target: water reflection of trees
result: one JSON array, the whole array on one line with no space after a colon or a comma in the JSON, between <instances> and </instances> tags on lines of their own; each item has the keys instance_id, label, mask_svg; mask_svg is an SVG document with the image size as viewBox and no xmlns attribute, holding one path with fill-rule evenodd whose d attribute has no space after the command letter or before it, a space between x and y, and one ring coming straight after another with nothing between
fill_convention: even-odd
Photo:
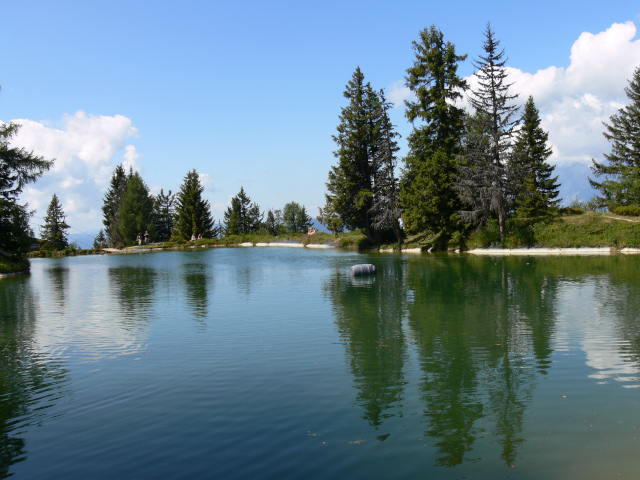
<instances>
[{"instance_id":1,"label":"water reflection of trees","mask_svg":"<svg viewBox=\"0 0 640 480\"><path fill-rule=\"evenodd\" d=\"M363 284L338 273L325 281L324 291L332 301L336 325L344 342L350 366L359 392L358 401L371 425L379 426L392 409L402 400L408 337L416 344L417 357L423 373L419 387L428 426L425 435L431 438L438 452L436 464L452 467L467 459L477 438L488 434L497 438L504 463L511 464L516 457L519 444L523 442L523 418L536 384L536 374L545 374L549 368L557 305L558 280L534 259L497 259L430 256L404 260L395 257L380 261L379 274ZM403 331L403 320L409 330Z\"/></svg>"},{"instance_id":2,"label":"water reflection of trees","mask_svg":"<svg viewBox=\"0 0 640 480\"><path fill-rule=\"evenodd\" d=\"M185 263L182 267L186 298L188 304L191 308L194 316L199 319L205 319L208 314L208 294L209 266L203 263Z\"/></svg>"},{"instance_id":3,"label":"water reflection of trees","mask_svg":"<svg viewBox=\"0 0 640 480\"><path fill-rule=\"evenodd\" d=\"M324 291L332 302L335 321L342 340L345 344L350 366L358 392L357 401L364 411L363 417L373 426L377 428L382 425L384 419L394 415L393 410L403 398L404 373L404 364L407 354L407 347L402 327L403 311L405 301L403 289L393 286L402 284L402 268L400 263L393 261L384 263L378 276L360 277L345 277L344 273L337 273L324 282ZM388 435L380 435L379 439L384 440Z\"/></svg>"},{"instance_id":4,"label":"water reflection of trees","mask_svg":"<svg viewBox=\"0 0 640 480\"><path fill-rule=\"evenodd\" d=\"M424 375L422 393L426 408L424 414L429 420L427 435L438 439L435 444L440 453L437 463L453 467L462 462L478 435L488 430L499 438L504 461L509 464L514 461L518 444L524 440L521 434L524 413L535 385L535 362L540 372L547 372L551 352L550 339L554 326L557 282L537 269L535 260L455 258L442 257L428 262L415 262L410 265L407 286L413 300L408 308L408 324L417 339L420 360ZM487 427L487 420L493 421L492 427ZM482 427L477 421L484 417Z\"/></svg>"},{"instance_id":5,"label":"water reflection of trees","mask_svg":"<svg viewBox=\"0 0 640 480\"><path fill-rule=\"evenodd\" d=\"M121 266L109 268L108 273L110 295L114 299L120 315L118 319L125 329L133 328L146 323L152 314L156 281L156 269L144 266Z\"/></svg>"},{"instance_id":6,"label":"water reflection of trees","mask_svg":"<svg viewBox=\"0 0 640 480\"><path fill-rule=\"evenodd\" d=\"M55 311L50 313L61 313L64 311L66 303L66 291L68 287L68 281L69 271L67 267L59 265L56 265L46 270L51 286L51 297Z\"/></svg>"},{"instance_id":7,"label":"water reflection of trees","mask_svg":"<svg viewBox=\"0 0 640 480\"><path fill-rule=\"evenodd\" d=\"M19 435L30 425L41 422L48 408L56 404L59 399L67 394L69 379L67 369L57 360L49 358L38 352L34 344L36 324L35 320L38 316L35 299L29 283L24 279L4 279L0 288L0 478L11 476L9 472L11 465L26 459L27 453L25 441Z\"/></svg>"}]
</instances>

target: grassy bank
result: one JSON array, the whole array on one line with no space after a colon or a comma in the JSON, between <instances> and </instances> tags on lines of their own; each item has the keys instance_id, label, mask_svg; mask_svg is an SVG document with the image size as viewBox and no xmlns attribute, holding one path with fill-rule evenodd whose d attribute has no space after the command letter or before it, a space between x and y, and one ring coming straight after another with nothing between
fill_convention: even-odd
<instances>
[{"instance_id":1,"label":"grassy bank","mask_svg":"<svg viewBox=\"0 0 640 480\"><path fill-rule=\"evenodd\" d=\"M508 231L504 241L500 243L497 222L492 222L484 228L470 232L464 242L464 247L468 249L498 247L505 248L569 248L592 247L640 248L640 217L618 215L611 213L601 213L576 209L563 209L557 215L535 219L511 219L508 223ZM274 236L268 235L238 235L217 239L203 239L195 242L187 241L172 241L132 247L138 249L178 249L195 247L221 247L245 244L297 242L304 245L323 244L345 249L363 251L383 249L388 250L399 250L399 245L395 243L384 244L380 246L371 245L364 234L359 232L351 232L334 235L320 232L314 235L296 234ZM426 250L432 246L437 237L427 231L408 236L402 248L418 248ZM72 248L59 252L38 251L29 253L28 257L55 257L94 254L100 254L100 250L77 250ZM29 270L28 260L9 262L5 259L0 259L0 274ZM460 240L453 238L448 247L452 250L460 247Z\"/></svg>"},{"instance_id":2,"label":"grassy bank","mask_svg":"<svg viewBox=\"0 0 640 480\"><path fill-rule=\"evenodd\" d=\"M301 234L303 233L274 236L261 234L234 235L218 239L205 239L194 241L179 240L175 241L159 242L148 245L135 246L127 247L130 249L143 250L152 249L176 249L196 247L217 247L236 246L248 243L256 244L263 243L298 243L304 245L328 245L341 248L356 250L366 249L367 245L365 235L358 233L348 233L337 236L320 232L313 235Z\"/></svg>"},{"instance_id":3,"label":"grassy bank","mask_svg":"<svg viewBox=\"0 0 640 480\"><path fill-rule=\"evenodd\" d=\"M29 271L29 261L25 258L19 259L0 256L0 275L16 273Z\"/></svg>"},{"instance_id":4,"label":"grassy bank","mask_svg":"<svg viewBox=\"0 0 640 480\"><path fill-rule=\"evenodd\" d=\"M507 234L502 246L499 241L499 232L496 224L491 224L481 231L476 231L471 234L466 243L468 248L484 248L494 246L500 246L506 248L532 247L543 248L613 247L622 248L640 248L640 218L617 215L610 213L585 212L566 209L556 216L543 219L513 219L509 222Z\"/></svg>"}]
</instances>

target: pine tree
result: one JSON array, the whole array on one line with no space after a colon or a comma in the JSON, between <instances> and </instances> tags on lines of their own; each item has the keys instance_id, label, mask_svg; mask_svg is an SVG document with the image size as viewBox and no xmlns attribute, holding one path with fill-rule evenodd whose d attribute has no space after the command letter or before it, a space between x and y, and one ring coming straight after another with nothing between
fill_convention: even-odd
<instances>
[{"instance_id":1,"label":"pine tree","mask_svg":"<svg viewBox=\"0 0 640 480\"><path fill-rule=\"evenodd\" d=\"M526 217L534 217L546 214L558 205L559 186L557 182L558 176L552 177L555 167L547 162L552 152L548 144L548 133L541 128L541 123L539 112L532 97L530 95L525 105L521 121L521 126L517 133L511 170L520 173L521 177L518 181L520 188L516 190L514 207L519 215Z\"/></svg>"},{"instance_id":2,"label":"pine tree","mask_svg":"<svg viewBox=\"0 0 640 480\"><path fill-rule=\"evenodd\" d=\"M148 232L151 237L155 239L154 210L154 203L148 187L141 177L138 172L131 172L129 176L120 207L117 216L117 231L119 236L125 245L133 245L138 235L143 236Z\"/></svg>"},{"instance_id":3,"label":"pine tree","mask_svg":"<svg viewBox=\"0 0 640 480\"><path fill-rule=\"evenodd\" d=\"M218 219L217 227L214 220L211 234L211 238L222 238L224 234L224 228L220 220Z\"/></svg>"},{"instance_id":4,"label":"pine tree","mask_svg":"<svg viewBox=\"0 0 640 480\"><path fill-rule=\"evenodd\" d=\"M381 90L379 111L375 120L380 126L380 136L379 147L373 157L374 169L377 173L376 179L373 189L373 203L371 211L373 227L380 231L392 230L396 236L397 241L401 244L403 240L403 234L399 221L403 211L399 205L400 195L400 186L395 174L395 169L397 161L396 154L399 149L395 138L401 136L395 132L388 114L391 104L386 101L383 90Z\"/></svg>"},{"instance_id":5,"label":"pine tree","mask_svg":"<svg viewBox=\"0 0 640 480\"><path fill-rule=\"evenodd\" d=\"M316 219L323 225L331 232L335 235L344 231L344 224L342 220L338 214L333 210L334 204L331 202L327 201L325 207L318 207L319 213Z\"/></svg>"},{"instance_id":6,"label":"pine tree","mask_svg":"<svg viewBox=\"0 0 640 480\"><path fill-rule=\"evenodd\" d=\"M501 243L506 233L506 222L507 214L512 207L514 185L513 180L521 175L517 172L511 171L510 166L515 164L510 159L513 154L513 143L514 129L518 124L518 119L513 117L518 113L518 107L511 103L518 95L510 95L504 56L504 50L499 50L500 42L494 38L490 25L486 27L483 48L486 54L473 63L478 70L477 74L479 86L477 90L471 92L469 100L475 111L474 115L467 116L468 124L466 128L465 150L461 158L462 163L459 167L459 177L456 186L462 201L471 208L460 212L463 221L478 224L484 224L491 214L497 216Z\"/></svg>"},{"instance_id":7,"label":"pine tree","mask_svg":"<svg viewBox=\"0 0 640 480\"><path fill-rule=\"evenodd\" d=\"M263 216L260 212L259 206L254 202L253 204L241 185L241 191L231 199L231 205L224 214L224 219L226 235L237 235L254 233L258 231L262 222Z\"/></svg>"},{"instance_id":8,"label":"pine tree","mask_svg":"<svg viewBox=\"0 0 640 480\"><path fill-rule=\"evenodd\" d=\"M46 160L23 149L10 147L9 142L18 133L20 126L13 123L0 125L0 253L4 256L21 255L27 252L30 244L29 237L32 233L29 227L30 214L27 210L27 205L20 205L17 200L24 187L28 184L34 182L42 175L52 167L53 161Z\"/></svg>"},{"instance_id":9,"label":"pine tree","mask_svg":"<svg viewBox=\"0 0 640 480\"><path fill-rule=\"evenodd\" d=\"M182 239L187 240L194 236L202 235L204 237L211 237L213 226L213 221L211 215L209 201L202 198L204 187L201 183L197 171L194 169L187 173L180 187L180 191L176 195L176 215L174 228L174 232L177 237Z\"/></svg>"},{"instance_id":10,"label":"pine tree","mask_svg":"<svg viewBox=\"0 0 640 480\"><path fill-rule=\"evenodd\" d=\"M598 199L600 203L612 209L618 206L640 205L640 66L635 69L628 86L624 90L631 103L610 117L610 124L604 123L606 130L603 135L611 144L611 153L604 154L607 164L592 161L591 169L596 177L604 176L604 180L598 182L590 178L589 181L592 187L600 191L601 195Z\"/></svg>"},{"instance_id":11,"label":"pine tree","mask_svg":"<svg viewBox=\"0 0 640 480\"><path fill-rule=\"evenodd\" d=\"M66 222L64 212L56 194L54 193L46 213L44 226L41 228L42 246L43 250L60 251L69 247L67 235L67 231L70 227Z\"/></svg>"},{"instance_id":12,"label":"pine tree","mask_svg":"<svg viewBox=\"0 0 640 480\"><path fill-rule=\"evenodd\" d=\"M265 221L265 228L268 234L275 236L281 234L282 222L282 211L277 209L275 211L270 209L267 213L267 217Z\"/></svg>"},{"instance_id":13,"label":"pine tree","mask_svg":"<svg viewBox=\"0 0 640 480\"><path fill-rule=\"evenodd\" d=\"M106 240L107 240L103 230L101 229L97 235L94 239L93 246L94 249L99 249L105 246L106 244Z\"/></svg>"},{"instance_id":14,"label":"pine tree","mask_svg":"<svg viewBox=\"0 0 640 480\"><path fill-rule=\"evenodd\" d=\"M458 64L466 59L467 55L457 55L453 44L444 41L443 33L434 26L420 32L420 42L413 42L415 57L413 66L407 70L406 84L416 96L416 101L406 101L405 115L414 126L413 130L408 139L409 153L404 160L401 203L404 209L403 218L406 228L415 231L427 228L436 235L435 249L446 249L452 234L461 228L458 212L463 208L453 184L458 172L457 156L460 151L460 140L464 125L464 111L455 105L468 87L466 81L457 75ZM417 121L424 123L416 125Z\"/></svg>"},{"instance_id":15,"label":"pine tree","mask_svg":"<svg viewBox=\"0 0 640 480\"><path fill-rule=\"evenodd\" d=\"M119 233L118 224L118 214L129 178L126 173L122 165L118 165L113 172L111 179L110 186L103 200L102 213L103 211L103 221L107 238L108 244L112 247L125 243L125 238Z\"/></svg>"},{"instance_id":16,"label":"pine tree","mask_svg":"<svg viewBox=\"0 0 640 480\"><path fill-rule=\"evenodd\" d=\"M373 206L373 191L377 174L374 163L374 156L379 148L380 132L380 125L373 120L380 107L380 99L369 83L364 84L364 76L359 67L355 71L344 92L344 97L349 100L349 105L341 109L340 122L337 128L337 135L332 137L338 148L334 153L339 163L331 168L326 186L329 193L325 195L326 203L319 218L327 218L332 227L325 223L328 228L345 228L351 230L363 229L370 241L378 241L378 231L373 225L371 210ZM331 212L331 216L327 216L327 212ZM336 223L336 217L341 221Z\"/></svg>"},{"instance_id":17,"label":"pine tree","mask_svg":"<svg viewBox=\"0 0 640 480\"><path fill-rule=\"evenodd\" d=\"M284 207L282 213L282 222L287 233L307 233L308 229L312 224L312 218L307 214L304 206L300 206L297 202L289 202Z\"/></svg>"},{"instance_id":18,"label":"pine tree","mask_svg":"<svg viewBox=\"0 0 640 480\"><path fill-rule=\"evenodd\" d=\"M175 196L170 189L166 195L161 187L160 193L154 198L154 220L158 241L167 241L170 239L173 230L175 214Z\"/></svg>"}]
</instances>

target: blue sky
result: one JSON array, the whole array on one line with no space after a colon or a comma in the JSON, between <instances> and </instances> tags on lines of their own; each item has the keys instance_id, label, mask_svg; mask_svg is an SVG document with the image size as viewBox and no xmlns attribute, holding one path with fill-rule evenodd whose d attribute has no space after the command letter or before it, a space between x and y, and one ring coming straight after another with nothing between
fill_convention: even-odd
<instances>
[{"instance_id":1,"label":"blue sky","mask_svg":"<svg viewBox=\"0 0 640 480\"><path fill-rule=\"evenodd\" d=\"M581 178L567 178L565 184L586 183L585 167L592 156L600 159L609 146L602 137L602 122L626 102L623 90L635 67L640 65L640 5L631 1L499 2L359 1L323 2L277 1L183 1L1 1L3 47L0 51L0 122L16 121L24 126L14 143L56 160L54 168L24 192L22 199L37 211L34 226L39 224L53 193L57 193L73 230L92 231L102 227L100 206L113 168L122 162L140 172L152 191L177 190L188 170L195 168L202 176L215 219L222 218L231 196L243 188L262 209L281 208L291 200L305 205L313 216L324 202L325 184L330 167L335 163L333 136L344 99L341 93L358 65L369 82L397 103L391 117L402 135L400 156L406 153L406 137L412 127L405 121L402 100L409 94L403 86L405 71L415 59L411 46L421 30L435 24L467 59L460 67L460 75L471 77L474 71L471 60L482 53L483 32L489 20L508 57L514 93L520 93L521 104L532 93L555 150L551 162L560 166L564 176L581 171Z\"/></svg>"}]
</instances>

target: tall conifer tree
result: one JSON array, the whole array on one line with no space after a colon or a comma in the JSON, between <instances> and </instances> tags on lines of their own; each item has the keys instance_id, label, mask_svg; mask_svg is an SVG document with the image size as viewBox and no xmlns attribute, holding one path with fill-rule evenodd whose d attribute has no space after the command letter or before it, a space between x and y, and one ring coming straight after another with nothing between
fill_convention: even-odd
<instances>
[{"instance_id":1,"label":"tall conifer tree","mask_svg":"<svg viewBox=\"0 0 640 480\"><path fill-rule=\"evenodd\" d=\"M420 32L420 40L412 42L415 55L414 65L407 70L406 84L416 97L416 101L405 101L406 107L405 115L414 126L412 133L408 137L409 153L404 160L401 203L404 209L403 218L406 227L411 230L430 229L437 237L435 249L446 249L453 232L461 228L458 212L462 207L453 183L458 172L456 157L460 148L460 140L464 124L464 111L455 105L468 87L466 82L457 75L458 64L466 59L466 55L457 55L453 44L444 41L443 33L434 26Z\"/></svg>"},{"instance_id":2,"label":"tall conifer tree","mask_svg":"<svg viewBox=\"0 0 640 480\"><path fill-rule=\"evenodd\" d=\"M606 130L603 134L611 144L611 152L603 155L608 163L600 163L592 160L591 170L596 177L605 177L602 181L589 180L592 187L600 191L599 202L611 209L619 206L636 205L640 206L640 65L635 70L628 87L624 90L631 103L622 108L615 114L610 117L610 123L605 123Z\"/></svg>"},{"instance_id":3,"label":"tall conifer tree","mask_svg":"<svg viewBox=\"0 0 640 480\"><path fill-rule=\"evenodd\" d=\"M155 239L154 210L154 203L148 187L138 172L130 172L120 207L117 214L118 233L120 237L125 245L134 245L138 233L143 237L146 231L151 237Z\"/></svg>"},{"instance_id":4,"label":"tall conifer tree","mask_svg":"<svg viewBox=\"0 0 640 480\"><path fill-rule=\"evenodd\" d=\"M257 204L253 204L241 185L241 191L231 199L231 203L224 215L225 230L227 236L231 235L248 234L257 232L261 225L263 217Z\"/></svg>"},{"instance_id":5,"label":"tall conifer tree","mask_svg":"<svg viewBox=\"0 0 640 480\"><path fill-rule=\"evenodd\" d=\"M307 213L305 207L300 205L296 202L289 202L284 207L282 213L282 222L288 233L306 233L312 224L312 219Z\"/></svg>"},{"instance_id":6,"label":"tall conifer tree","mask_svg":"<svg viewBox=\"0 0 640 480\"><path fill-rule=\"evenodd\" d=\"M393 230L397 240L401 244L403 240L403 233L399 221L402 214L402 210L399 204L400 198L400 188L398 180L395 174L395 169L397 161L396 154L399 149L395 138L401 136L395 132L388 114L391 104L386 101L383 90L379 92L380 104L378 112L374 120L380 125L380 136L378 148L373 157L374 169L376 173L376 180L373 188L372 223L375 228L380 231L387 230Z\"/></svg>"},{"instance_id":7,"label":"tall conifer tree","mask_svg":"<svg viewBox=\"0 0 640 480\"><path fill-rule=\"evenodd\" d=\"M175 234L182 239L188 240L193 236L211 237L213 226L213 221L211 215L209 201L203 198L204 187L201 183L197 171L194 169L187 173L176 197L176 205Z\"/></svg>"},{"instance_id":8,"label":"tall conifer tree","mask_svg":"<svg viewBox=\"0 0 640 480\"><path fill-rule=\"evenodd\" d=\"M46 250L57 251L63 250L69 247L67 235L67 231L70 227L66 222L65 216L62 207L55 192L47 209L46 215L44 219L45 223L41 230L42 244L42 248Z\"/></svg>"},{"instance_id":9,"label":"tall conifer tree","mask_svg":"<svg viewBox=\"0 0 640 480\"><path fill-rule=\"evenodd\" d=\"M338 160L338 164L332 167L326 185L329 193L325 195L326 203L319 217L330 223L325 225L332 229L345 228L350 230L363 229L370 241L377 241L378 233L373 224L372 213L374 190L377 173L375 169L374 158L379 147L380 133L380 125L373 120L380 107L380 99L369 83L364 83L364 76L358 66L344 92L344 96L350 103L342 108L337 133L332 137L338 149L333 154Z\"/></svg>"},{"instance_id":10,"label":"tall conifer tree","mask_svg":"<svg viewBox=\"0 0 640 480\"><path fill-rule=\"evenodd\" d=\"M541 123L539 112L532 97L530 95L525 105L521 121L521 126L517 133L515 145L515 153L512 157L512 170L521 174L519 182L520 188L515 191L515 208L518 214L527 217L534 217L546 214L558 205L559 186L557 182L558 176L552 177L555 167L547 162L552 152L548 144L548 133L541 128Z\"/></svg>"},{"instance_id":11,"label":"tall conifer tree","mask_svg":"<svg viewBox=\"0 0 640 480\"><path fill-rule=\"evenodd\" d=\"M170 189L166 195L162 188L160 192L154 199L154 221L156 229L156 233L160 241L168 241L171 237L173 229L175 216L175 196Z\"/></svg>"},{"instance_id":12,"label":"tall conifer tree","mask_svg":"<svg viewBox=\"0 0 640 480\"><path fill-rule=\"evenodd\" d=\"M369 241L378 242L380 232L374 223L375 211L374 206L379 170L382 164L376 160L383 141L383 118L380 114L383 108L380 96L372 89L370 84L364 82L364 76L359 66L355 71L344 92L344 96L350 103L342 108L337 133L332 137L338 148L332 153L338 160L338 164L330 167L325 206L319 210L318 220L331 230L337 232L344 229L353 230L363 229Z\"/></svg>"},{"instance_id":13,"label":"tall conifer tree","mask_svg":"<svg viewBox=\"0 0 640 480\"><path fill-rule=\"evenodd\" d=\"M10 146L10 141L18 132L20 126L13 123L0 125L0 254L8 256L15 255L21 255L27 252L29 247L29 237L32 233L28 224L30 216L26 205L19 205L18 197L26 185L34 182L53 165L53 161L46 160L23 149Z\"/></svg>"},{"instance_id":14,"label":"tall conifer tree","mask_svg":"<svg viewBox=\"0 0 640 480\"><path fill-rule=\"evenodd\" d=\"M513 204L514 180L522 175L509 169L514 164L510 159L513 154L513 143L514 129L518 124L517 112L519 108L512 102L518 96L508 93L512 84L507 83L506 59L504 59L504 49L500 49L500 42L494 38L493 31L488 23L485 33L483 48L486 54L474 62L479 85L469 96L469 100L475 111L474 115L467 116L468 123L466 132L465 149L459 169L460 174L456 186L464 203L471 207L460 212L462 219L467 222L481 224L487 221L491 214L497 216L501 243L506 233L506 217Z\"/></svg>"},{"instance_id":15,"label":"tall conifer tree","mask_svg":"<svg viewBox=\"0 0 640 480\"><path fill-rule=\"evenodd\" d=\"M103 222L108 243L112 248L121 243L125 244L125 238L119 233L118 220L118 213L122 202L129 177L127 175L122 165L118 165L114 170L111 179L109 188L103 200L103 204L102 208L103 214Z\"/></svg>"}]
</instances>

